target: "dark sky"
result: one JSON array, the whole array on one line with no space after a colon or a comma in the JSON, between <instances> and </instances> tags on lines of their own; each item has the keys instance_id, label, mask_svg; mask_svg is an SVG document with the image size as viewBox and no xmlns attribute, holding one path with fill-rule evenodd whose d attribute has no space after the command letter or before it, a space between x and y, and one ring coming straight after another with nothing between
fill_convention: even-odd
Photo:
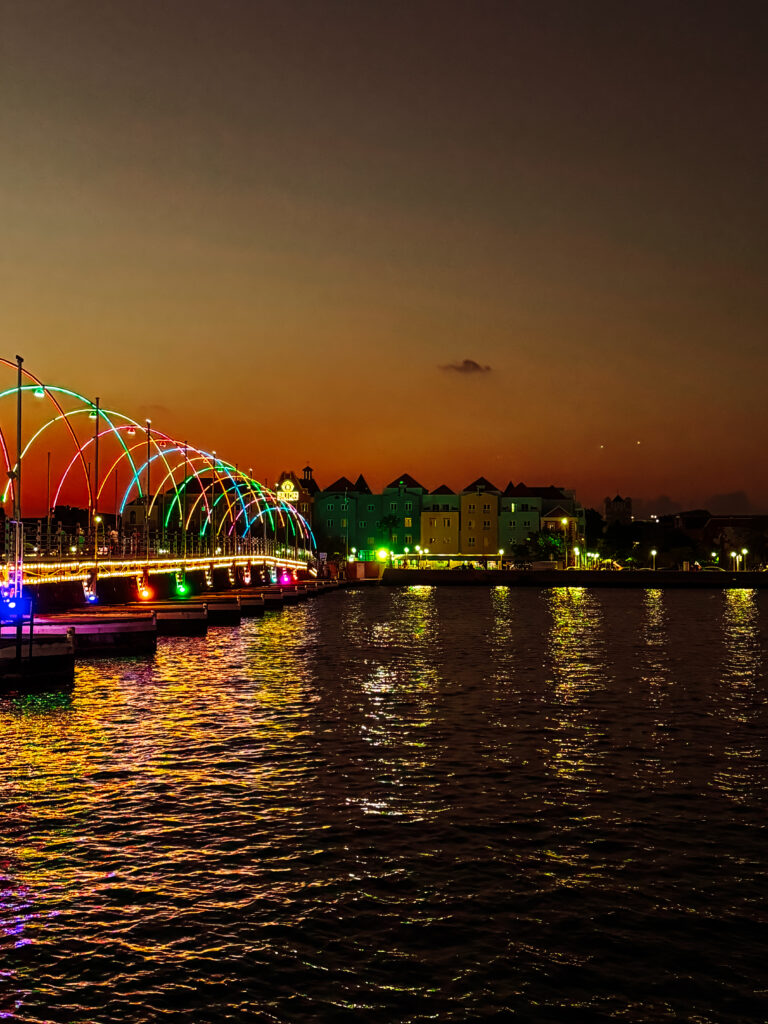
<instances>
[{"instance_id":1,"label":"dark sky","mask_svg":"<svg viewBox=\"0 0 768 1024\"><path fill-rule=\"evenodd\" d=\"M0 0L0 220L3 236L0 317L6 358L20 352L39 376L84 391L250 466L266 479L310 459L322 484L363 470L375 486L406 470L430 486L462 486L481 473L502 487L508 480L569 484L589 503L616 491L650 499L664 493L691 505L723 492L747 491L754 507L768 508L768 483L762 471L766 433L767 5L732 2L345 2Z\"/></svg>"}]
</instances>

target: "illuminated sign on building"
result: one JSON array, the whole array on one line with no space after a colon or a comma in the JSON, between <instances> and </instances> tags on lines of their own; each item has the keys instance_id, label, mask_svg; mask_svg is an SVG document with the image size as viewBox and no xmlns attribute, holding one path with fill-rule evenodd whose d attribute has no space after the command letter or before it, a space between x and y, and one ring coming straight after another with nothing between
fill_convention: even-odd
<instances>
[{"instance_id":1,"label":"illuminated sign on building","mask_svg":"<svg viewBox=\"0 0 768 1024\"><path fill-rule=\"evenodd\" d=\"M293 481L289 479L285 479L280 485L279 494L280 498L288 502L296 502L299 498L299 493Z\"/></svg>"}]
</instances>

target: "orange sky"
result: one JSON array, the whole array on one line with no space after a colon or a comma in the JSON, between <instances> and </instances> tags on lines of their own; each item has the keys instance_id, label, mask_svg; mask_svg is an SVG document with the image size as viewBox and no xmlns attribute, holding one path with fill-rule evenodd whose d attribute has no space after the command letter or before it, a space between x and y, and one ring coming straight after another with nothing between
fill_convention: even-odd
<instances>
[{"instance_id":1,"label":"orange sky","mask_svg":"<svg viewBox=\"0 0 768 1024\"><path fill-rule=\"evenodd\" d=\"M508 480L569 485L589 504L617 491L650 500L663 493L689 506L728 492L746 491L754 509L768 509L768 483L761 472L765 432L766 318L766 73L760 47L767 26L764 5L564 3L275 4L254 0L54 4L30 0L0 14L0 116L5 147L0 168L0 216L4 238L0 312L5 357L23 354L29 368L50 382L70 386L250 466L265 480L310 461L321 484L362 471L376 488L406 470L428 485L462 486L481 473L502 487ZM443 368L467 358L491 370L469 373Z\"/></svg>"}]
</instances>

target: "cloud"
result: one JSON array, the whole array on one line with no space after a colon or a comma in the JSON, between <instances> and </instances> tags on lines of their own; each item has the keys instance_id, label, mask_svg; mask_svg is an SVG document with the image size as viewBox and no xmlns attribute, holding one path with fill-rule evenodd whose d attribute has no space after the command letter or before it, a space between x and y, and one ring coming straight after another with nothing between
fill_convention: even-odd
<instances>
[{"instance_id":1,"label":"cloud","mask_svg":"<svg viewBox=\"0 0 768 1024\"><path fill-rule=\"evenodd\" d=\"M463 374L469 374L491 372L491 367L487 365L482 365L471 359L465 359L459 363L448 364L440 366L440 370L451 371Z\"/></svg>"}]
</instances>

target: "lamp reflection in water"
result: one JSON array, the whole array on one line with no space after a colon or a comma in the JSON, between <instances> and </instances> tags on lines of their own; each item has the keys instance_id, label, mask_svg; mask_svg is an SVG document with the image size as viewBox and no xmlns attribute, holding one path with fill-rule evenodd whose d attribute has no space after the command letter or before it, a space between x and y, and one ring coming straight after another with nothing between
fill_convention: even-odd
<instances>
[{"instance_id":1,"label":"lamp reflection in water","mask_svg":"<svg viewBox=\"0 0 768 1024\"><path fill-rule=\"evenodd\" d=\"M752 727L763 706L762 690L763 670L757 591L750 589L731 589L723 591L724 609L722 619L724 654L717 704L719 713L729 718L732 724L727 734L729 743L723 747L721 764L713 775L713 785L732 800L746 804L763 798L761 778L763 754L760 738Z\"/></svg>"},{"instance_id":2,"label":"lamp reflection in water","mask_svg":"<svg viewBox=\"0 0 768 1024\"><path fill-rule=\"evenodd\" d=\"M361 696L366 711L360 734L376 761L369 791L360 798L351 798L365 814L382 814L422 820L432 820L449 806L441 792L441 779L433 768L442 751L431 733L435 725L436 694L442 682L435 658L438 642L438 622L435 587L413 586L389 592L390 608L369 625L351 671L360 672Z\"/></svg>"},{"instance_id":3,"label":"lamp reflection in water","mask_svg":"<svg viewBox=\"0 0 768 1024\"><path fill-rule=\"evenodd\" d=\"M598 748L603 736L589 711L592 695L606 688L607 666L602 607L593 591L575 587L558 587L548 592L546 597L552 617L547 646L551 668L552 712L556 719L550 763L550 768L559 779L569 784L563 795L565 802L579 801L596 791L596 777L604 755Z\"/></svg>"}]
</instances>

